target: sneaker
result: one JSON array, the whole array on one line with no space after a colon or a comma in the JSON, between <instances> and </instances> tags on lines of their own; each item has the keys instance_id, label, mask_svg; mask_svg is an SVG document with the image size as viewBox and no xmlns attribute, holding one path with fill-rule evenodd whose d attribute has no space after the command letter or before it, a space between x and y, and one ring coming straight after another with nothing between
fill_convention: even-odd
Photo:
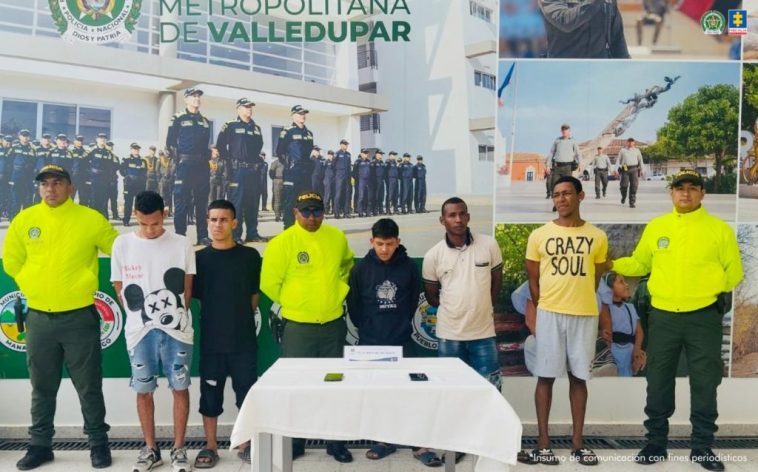
<instances>
[{"instance_id":1,"label":"sneaker","mask_svg":"<svg viewBox=\"0 0 758 472\"><path fill-rule=\"evenodd\" d=\"M147 472L163 464L159 450L145 446L140 451L137 462L132 466L132 472Z\"/></svg>"},{"instance_id":2,"label":"sneaker","mask_svg":"<svg viewBox=\"0 0 758 472\"><path fill-rule=\"evenodd\" d=\"M54 460L54 456L51 447L37 446L32 446L30 445L24 457L17 462L16 465L17 469L22 470L31 470L37 468L43 464Z\"/></svg>"},{"instance_id":3,"label":"sneaker","mask_svg":"<svg viewBox=\"0 0 758 472\"><path fill-rule=\"evenodd\" d=\"M171 458L171 464L173 472L190 472L192 469L187 456L186 449L184 448L176 448L171 450L170 456Z\"/></svg>"}]
</instances>

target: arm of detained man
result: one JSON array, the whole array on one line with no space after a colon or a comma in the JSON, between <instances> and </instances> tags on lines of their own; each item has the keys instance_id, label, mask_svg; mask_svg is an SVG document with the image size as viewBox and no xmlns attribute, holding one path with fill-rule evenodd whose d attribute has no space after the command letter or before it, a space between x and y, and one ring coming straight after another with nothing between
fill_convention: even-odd
<instances>
[{"instance_id":1,"label":"arm of detained man","mask_svg":"<svg viewBox=\"0 0 758 472\"><path fill-rule=\"evenodd\" d=\"M569 7L566 0L539 0L539 6L546 21L564 33L568 33L573 31L592 20L592 17L602 9L605 0L592 0L580 3L575 6Z\"/></svg>"}]
</instances>

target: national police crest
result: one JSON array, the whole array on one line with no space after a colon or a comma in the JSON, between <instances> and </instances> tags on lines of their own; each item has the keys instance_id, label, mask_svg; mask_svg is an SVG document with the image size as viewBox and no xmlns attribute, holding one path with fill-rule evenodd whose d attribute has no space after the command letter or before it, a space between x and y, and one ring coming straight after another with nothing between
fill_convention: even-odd
<instances>
[{"instance_id":1,"label":"national police crest","mask_svg":"<svg viewBox=\"0 0 758 472\"><path fill-rule=\"evenodd\" d=\"M143 0L48 0L52 17L62 38L71 42L77 41L89 44L101 44L126 41L130 38L137 24Z\"/></svg>"}]
</instances>

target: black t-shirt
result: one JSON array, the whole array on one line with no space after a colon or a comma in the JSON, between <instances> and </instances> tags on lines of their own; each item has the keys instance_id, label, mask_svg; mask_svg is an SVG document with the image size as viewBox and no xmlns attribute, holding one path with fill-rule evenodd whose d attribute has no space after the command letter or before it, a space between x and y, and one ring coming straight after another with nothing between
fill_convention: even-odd
<instances>
[{"instance_id":1,"label":"black t-shirt","mask_svg":"<svg viewBox=\"0 0 758 472\"><path fill-rule=\"evenodd\" d=\"M196 252L196 274L193 280L193 297L201 300L200 321L200 344L202 352L213 353L223 353L244 352L256 349L256 329L254 315L251 305L251 297L259 292L261 257L256 249L241 245L237 245L231 249L221 250L208 247Z\"/></svg>"}]
</instances>

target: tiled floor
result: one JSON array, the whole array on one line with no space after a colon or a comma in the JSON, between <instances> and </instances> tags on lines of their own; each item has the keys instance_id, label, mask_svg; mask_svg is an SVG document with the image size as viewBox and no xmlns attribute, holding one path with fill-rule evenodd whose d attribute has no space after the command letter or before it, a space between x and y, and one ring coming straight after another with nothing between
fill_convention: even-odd
<instances>
[{"instance_id":1,"label":"tiled floor","mask_svg":"<svg viewBox=\"0 0 758 472\"><path fill-rule=\"evenodd\" d=\"M323 450L309 449L305 456L294 462L294 472L425 472L430 470L411 458L411 452L405 448L381 461L371 461L365 458L365 450L353 449L355 460L352 464L339 464L325 454ZM696 472L704 470L698 466L687 461L688 450L673 450L672 458L668 462L644 468L629 462L636 451L626 450L598 450L598 454L603 461L596 470L602 470L646 472ZM88 451L65 451L55 453L56 460L37 469L42 472L76 472L90 470ZM731 457L731 461L727 462L727 472L750 472L758 470L758 450L722 450L716 452ZM557 472L586 471L585 467L569 462L567 450L557 450L558 455L565 460L558 468L550 466L533 466L519 465L511 468L514 470L538 472L545 471ZM242 464L232 451L220 451L221 460L214 470L220 472L242 472L250 470L248 466ZM109 471L131 471L130 467L137 456L137 451L113 451L114 464ZM0 472L10 472L15 470L15 462L22 456L20 452L4 452L0 453ZM472 472L474 468L474 458L467 457L458 465L457 470L463 472ZM166 464L154 470L161 471L170 471L170 464ZM192 450L189 455L193 460L198 451Z\"/></svg>"}]
</instances>

